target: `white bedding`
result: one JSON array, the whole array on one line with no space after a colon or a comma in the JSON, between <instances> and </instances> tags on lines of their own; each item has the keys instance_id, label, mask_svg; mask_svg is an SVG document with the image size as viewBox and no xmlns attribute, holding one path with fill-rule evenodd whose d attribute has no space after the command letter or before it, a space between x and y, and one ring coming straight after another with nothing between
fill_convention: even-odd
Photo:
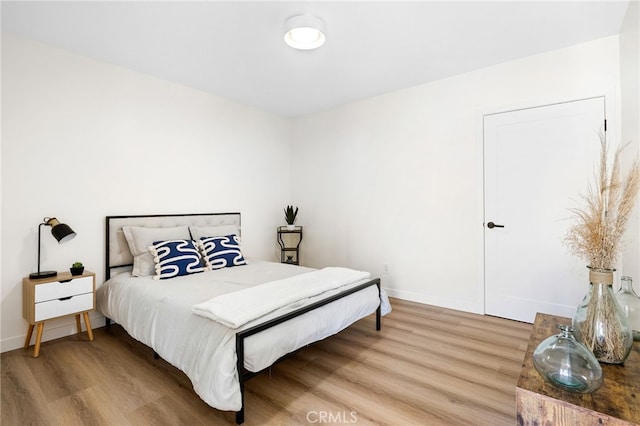
<instances>
[{"instance_id":1,"label":"white bedding","mask_svg":"<svg viewBox=\"0 0 640 426\"><path fill-rule=\"evenodd\" d=\"M205 302L193 306L192 311L196 314L216 321L230 328L236 329L252 320L259 318L283 306L300 301L355 282L370 278L370 273L346 268L334 267L329 267L309 272L247 288L218 296Z\"/></svg>"},{"instance_id":2,"label":"white bedding","mask_svg":"<svg viewBox=\"0 0 640 426\"><path fill-rule=\"evenodd\" d=\"M249 261L248 265L222 269L165 280L154 280L150 277L131 277L129 273L120 274L103 284L97 291L97 306L99 311L124 327L131 336L154 349L161 357L186 373L191 380L195 391L205 402L218 409L238 411L241 407L241 398L236 365L235 333L343 290L368 281L364 279L335 290L328 291L316 297L295 302L233 330L209 319L193 314L191 307L220 295L257 285L313 271L313 269L263 261ZM248 338L245 343L245 367L250 371L259 371L269 366L280 357L305 345L337 333L359 319L375 312L379 302L377 287L373 286L363 290ZM391 310L383 292L383 315Z\"/></svg>"}]
</instances>

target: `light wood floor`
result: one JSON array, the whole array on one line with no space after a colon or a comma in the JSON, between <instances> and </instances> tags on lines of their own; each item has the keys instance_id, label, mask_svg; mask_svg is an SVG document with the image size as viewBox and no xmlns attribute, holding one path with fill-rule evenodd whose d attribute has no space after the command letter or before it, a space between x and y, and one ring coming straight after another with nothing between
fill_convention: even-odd
<instances>
[{"instance_id":1,"label":"light wood floor","mask_svg":"<svg viewBox=\"0 0 640 426\"><path fill-rule=\"evenodd\" d=\"M392 299L393 312L383 319L381 332L376 332L374 317L363 319L338 335L305 348L263 374L250 380L246 386L246 425L356 424L365 425L515 425L515 386L532 325L486 316L476 315ZM150 349L131 338L119 325L94 330L95 341L89 343L85 334L43 343L39 359L32 358L32 350L15 350L1 355L1 424L6 425L212 425L234 424L234 413L214 410L199 399L185 375L163 360L154 360Z\"/></svg>"}]
</instances>

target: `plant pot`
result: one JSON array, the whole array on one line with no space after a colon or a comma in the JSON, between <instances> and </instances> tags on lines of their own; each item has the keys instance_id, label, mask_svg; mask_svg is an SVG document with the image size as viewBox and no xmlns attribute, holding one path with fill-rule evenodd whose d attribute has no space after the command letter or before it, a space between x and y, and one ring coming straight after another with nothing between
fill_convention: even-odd
<instances>
[{"instance_id":1,"label":"plant pot","mask_svg":"<svg viewBox=\"0 0 640 426\"><path fill-rule=\"evenodd\" d=\"M71 266L70 271L73 277L74 276L82 275L84 271L84 267L78 267L80 268L72 267Z\"/></svg>"},{"instance_id":2,"label":"plant pot","mask_svg":"<svg viewBox=\"0 0 640 426\"><path fill-rule=\"evenodd\" d=\"M286 228L288 231L292 231L295 230L296 226L293 224L288 224L287 223Z\"/></svg>"}]
</instances>

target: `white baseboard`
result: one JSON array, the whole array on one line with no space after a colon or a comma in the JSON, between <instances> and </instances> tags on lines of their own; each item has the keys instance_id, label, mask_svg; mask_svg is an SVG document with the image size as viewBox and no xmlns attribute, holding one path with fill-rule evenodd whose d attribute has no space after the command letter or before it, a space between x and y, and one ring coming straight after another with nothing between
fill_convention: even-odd
<instances>
[{"instance_id":1,"label":"white baseboard","mask_svg":"<svg viewBox=\"0 0 640 426\"><path fill-rule=\"evenodd\" d=\"M74 315L62 318L45 322L43 334L41 342L44 342L77 334L76 324ZM27 330L28 323L25 321L25 334L0 340L0 352L5 352L21 348L23 348ZM92 329L103 327L105 318L104 316L93 310L90 314L90 318ZM35 339L35 332L31 339L31 346L33 346ZM87 331L83 320L82 320L82 330Z\"/></svg>"},{"instance_id":2,"label":"white baseboard","mask_svg":"<svg viewBox=\"0 0 640 426\"><path fill-rule=\"evenodd\" d=\"M477 303L436 297L419 293L389 288L385 287L385 290L389 296L409 301L435 306L472 313L484 314L484 308Z\"/></svg>"}]
</instances>

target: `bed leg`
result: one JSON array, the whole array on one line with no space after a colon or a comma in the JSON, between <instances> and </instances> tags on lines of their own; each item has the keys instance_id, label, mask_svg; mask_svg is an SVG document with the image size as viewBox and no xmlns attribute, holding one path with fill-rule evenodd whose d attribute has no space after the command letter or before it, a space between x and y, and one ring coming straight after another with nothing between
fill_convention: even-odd
<instances>
[{"instance_id":1,"label":"bed leg","mask_svg":"<svg viewBox=\"0 0 640 426\"><path fill-rule=\"evenodd\" d=\"M376 310L376 330L379 331L381 330L381 313L382 303L381 284L379 278L376 284L378 289L379 295L379 305L377 309Z\"/></svg>"},{"instance_id":2,"label":"bed leg","mask_svg":"<svg viewBox=\"0 0 640 426\"><path fill-rule=\"evenodd\" d=\"M155 351L153 351L153 356L155 360L156 358L156 360L160 358L158 353Z\"/></svg>"},{"instance_id":3,"label":"bed leg","mask_svg":"<svg viewBox=\"0 0 640 426\"><path fill-rule=\"evenodd\" d=\"M111 326L111 319L107 317L105 317L105 326L107 327Z\"/></svg>"},{"instance_id":4,"label":"bed leg","mask_svg":"<svg viewBox=\"0 0 640 426\"><path fill-rule=\"evenodd\" d=\"M237 425L244 423L244 407L243 407L239 410L241 411L236 412L236 424L239 424Z\"/></svg>"},{"instance_id":5,"label":"bed leg","mask_svg":"<svg viewBox=\"0 0 640 426\"><path fill-rule=\"evenodd\" d=\"M240 391L241 399L241 406L240 410L236 412L236 424L241 425L244 421L244 405L245 407L244 401L245 381L241 373L238 374L239 378ZM242 359L244 358L239 358Z\"/></svg>"},{"instance_id":6,"label":"bed leg","mask_svg":"<svg viewBox=\"0 0 640 426\"><path fill-rule=\"evenodd\" d=\"M236 424L242 424L244 421L244 410L245 406L244 401L245 381L245 377L244 356L244 338L242 334L236 334L236 347L237 367L237 371L240 390L241 402L241 406L240 410L236 414Z\"/></svg>"}]
</instances>

